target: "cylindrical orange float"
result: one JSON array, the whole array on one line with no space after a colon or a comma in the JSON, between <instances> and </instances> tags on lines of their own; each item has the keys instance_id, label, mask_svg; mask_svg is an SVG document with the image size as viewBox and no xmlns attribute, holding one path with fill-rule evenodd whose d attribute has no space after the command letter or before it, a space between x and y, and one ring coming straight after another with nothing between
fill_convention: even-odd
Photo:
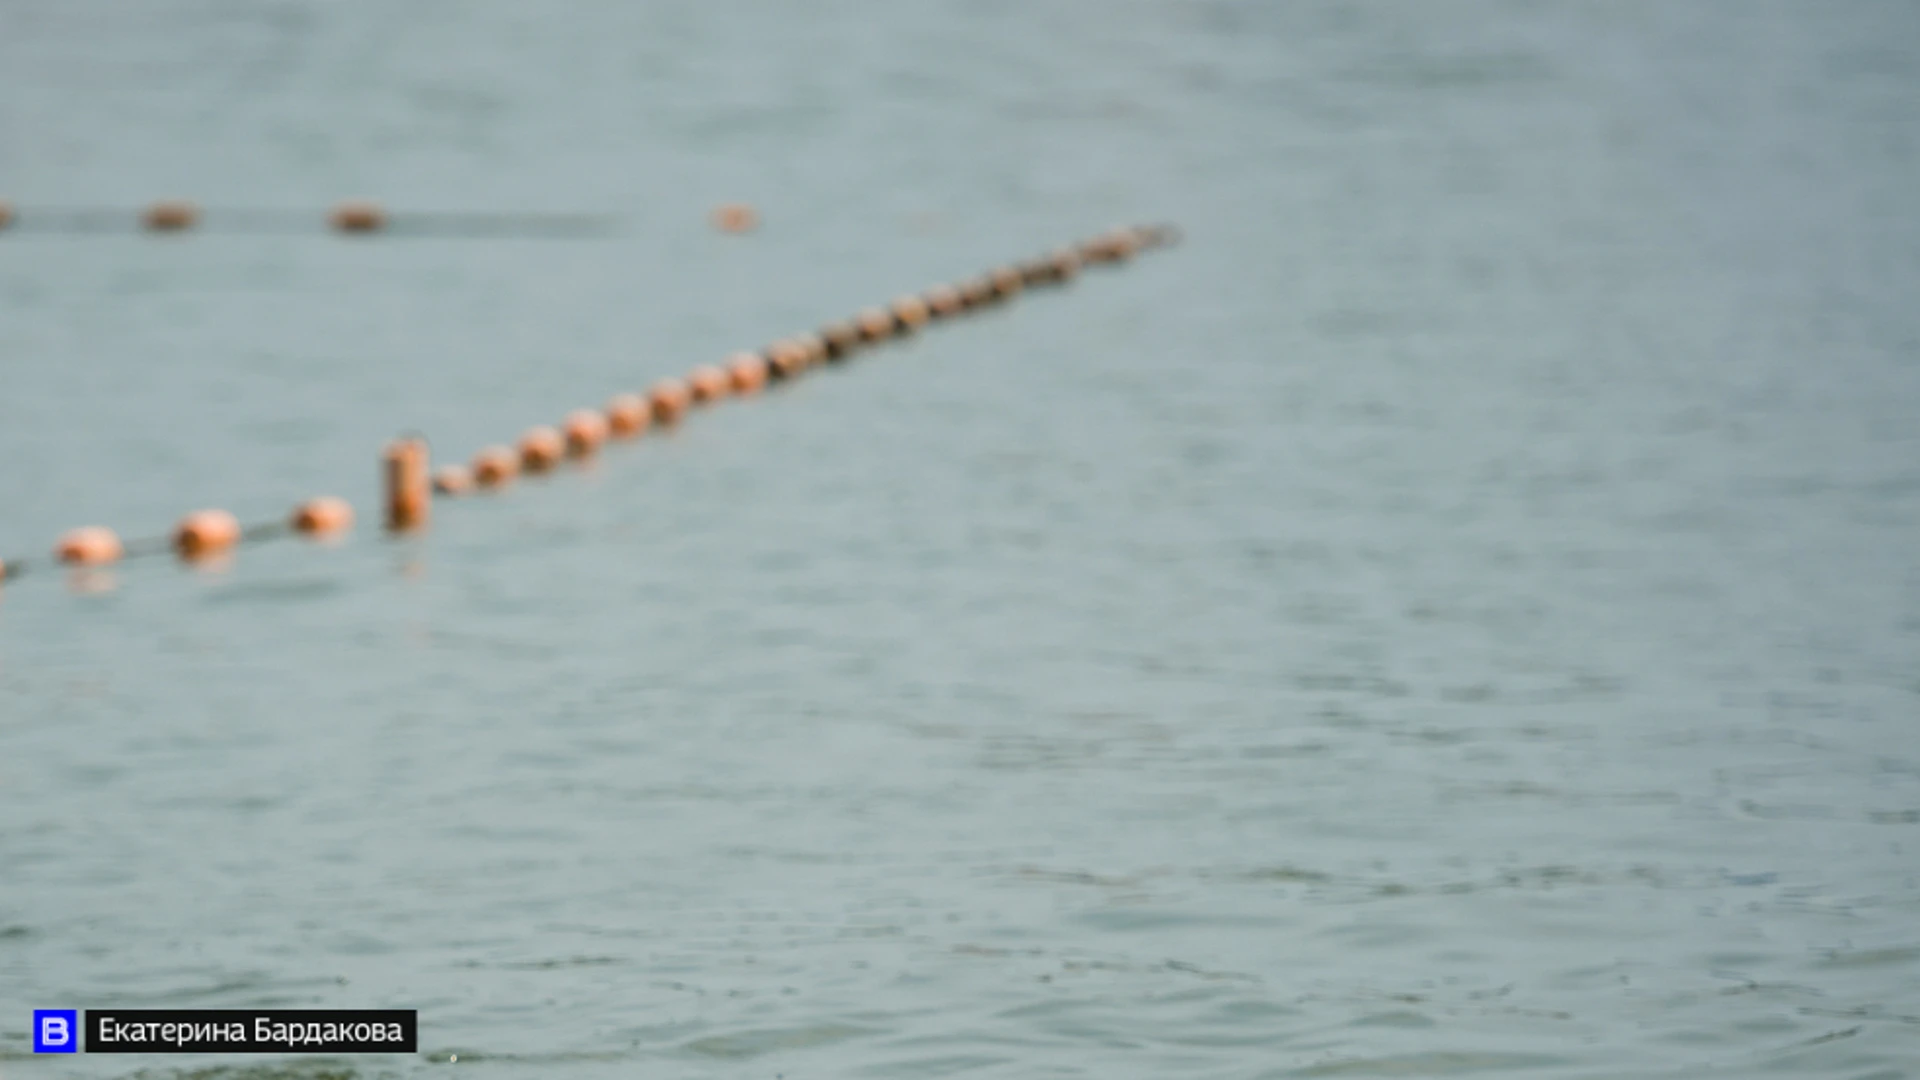
<instances>
[{"instance_id":1,"label":"cylindrical orange float","mask_svg":"<svg viewBox=\"0 0 1920 1080\"><path fill-rule=\"evenodd\" d=\"M670 377L659 381L649 390L648 397L654 420L662 424L671 424L680 420L691 404L691 392L686 383L679 379Z\"/></svg>"},{"instance_id":2,"label":"cylindrical orange float","mask_svg":"<svg viewBox=\"0 0 1920 1080\"><path fill-rule=\"evenodd\" d=\"M761 389L768 377L768 361L757 353L739 352L728 357L727 372L734 393L740 395L752 394Z\"/></svg>"},{"instance_id":3,"label":"cylindrical orange float","mask_svg":"<svg viewBox=\"0 0 1920 1080\"><path fill-rule=\"evenodd\" d=\"M477 485L484 489L496 488L509 482L517 476L519 471L519 460L514 451L508 447L496 445L483 448L472 459L471 468Z\"/></svg>"},{"instance_id":4,"label":"cylindrical orange float","mask_svg":"<svg viewBox=\"0 0 1920 1080\"><path fill-rule=\"evenodd\" d=\"M890 309L900 325L904 330L913 331L918 329L929 321L930 313L927 303L920 296L908 294L897 298L890 304Z\"/></svg>"},{"instance_id":5,"label":"cylindrical orange float","mask_svg":"<svg viewBox=\"0 0 1920 1080\"><path fill-rule=\"evenodd\" d=\"M538 425L524 432L518 444L520 462L524 471L530 474L544 472L556 466L565 452L565 444L561 433L549 426Z\"/></svg>"},{"instance_id":6,"label":"cylindrical orange float","mask_svg":"<svg viewBox=\"0 0 1920 1080\"><path fill-rule=\"evenodd\" d=\"M959 290L951 285L941 284L927 290L923 298L930 315L935 318L945 318L959 313L965 309L965 302Z\"/></svg>"},{"instance_id":7,"label":"cylindrical orange float","mask_svg":"<svg viewBox=\"0 0 1920 1080\"><path fill-rule=\"evenodd\" d=\"M726 371L714 365L700 365L689 372L685 380L694 403L709 403L726 396L730 388L730 378Z\"/></svg>"},{"instance_id":8,"label":"cylindrical orange float","mask_svg":"<svg viewBox=\"0 0 1920 1080\"><path fill-rule=\"evenodd\" d=\"M117 535L109 529L97 526L88 526L69 531L60 538L55 548L55 555L61 562L77 565L97 565L113 562L119 559L123 553L123 547Z\"/></svg>"},{"instance_id":9,"label":"cylindrical orange float","mask_svg":"<svg viewBox=\"0 0 1920 1080\"><path fill-rule=\"evenodd\" d=\"M720 231L737 234L752 231L760 223L757 211L748 203L722 203L714 209L709 218L714 227Z\"/></svg>"},{"instance_id":10,"label":"cylindrical orange float","mask_svg":"<svg viewBox=\"0 0 1920 1080\"><path fill-rule=\"evenodd\" d=\"M857 313L854 320L863 341L875 342L887 339L895 333L896 325L893 314L886 309L877 307L868 307Z\"/></svg>"},{"instance_id":11,"label":"cylindrical orange float","mask_svg":"<svg viewBox=\"0 0 1920 1080\"><path fill-rule=\"evenodd\" d=\"M424 526L428 520L430 501L429 460L427 446L423 438L401 438L389 444L383 455L386 505L386 525L391 530L405 530Z\"/></svg>"},{"instance_id":12,"label":"cylindrical orange float","mask_svg":"<svg viewBox=\"0 0 1920 1080\"><path fill-rule=\"evenodd\" d=\"M338 204L330 213L329 220L331 227L338 231L346 233L363 233L379 231L387 225L387 213L380 204L366 200L353 200Z\"/></svg>"},{"instance_id":13,"label":"cylindrical orange float","mask_svg":"<svg viewBox=\"0 0 1920 1080\"><path fill-rule=\"evenodd\" d=\"M455 496L466 494L473 489L475 483L473 473L466 465L450 464L434 470L432 477L432 486L434 491L442 495Z\"/></svg>"},{"instance_id":14,"label":"cylindrical orange float","mask_svg":"<svg viewBox=\"0 0 1920 1080\"><path fill-rule=\"evenodd\" d=\"M826 346L826 359L831 360L842 359L858 347L861 336L860 328L851 320L840 320L828 324L820 330L820 335Z\"/></svg>"},{"instance_id":15,"label":"cylindrical orange float","mask_svg":"<svg viewBox=\"0 0 1920 1080\"><path fill-rule=\"evenodd\" d=\"M1010 299L1022 290L1024 283L1022 275L1016 267L1004 266L992 270L988 275L994 295L1003 299Z\"/></svg>"},{"instance_id":16,"label":"cylindrical orange float","mask_svg":"<svg viewBox=\"0 0 1920 1080\"><path fill-rule=\"evenodd\" d=\"M175 549L182 558L197 559L229 550L240 541L241 528L237 520L230 512L215 509L197 511L189 514L178 523L172 537Z\"/></svg>"},{"instance_id":17,"label":"cylindrical orange float","mask_svg":"<svg viewBox=\"0 0 1920 1080\"><path fill-rule=\"evenodd\" d=\"M311 499L299 505L291 516L290 523L295 531L308 536L326 536L341 532L351 527L354 517L351 505L343 499L330 496L323 496Z\"/></svg>"},{"instance_id":18,"label":"cylindrical orange float","mask_svg":"<svg viewBox=\"0 0 1920 1080\"><path fill-rule=\"evenodd\" d=\"M629 438L640 434L647 426L650 420L650 409L646 399L637 394L623 393L610 398L604 409L610 435L616 438Z\"/></svg>"},{"instance_id":19,"label":"cylindrical orange float","mask_svg":"<svg viewBox=\"0 0 1920 1080\"><path fill-rule=\"evenodd\" d=\"M587 409L579 409L569 413L563 420L562 430L568 455L575 458L584 458L592 455L608 437L609 425L602 413Z\"/></svg>"},{"instance_id":20,"label":"cylindrical orange float","mask_svg":"<svg viewBox=\"0 0 1920 1080\"><path fill-rule=\"evenodd\" d=\"M178 231L191 228L197 223L200 215L199 207L190 201L178 199L167 199L154 202L143 212L142 223L149 231Z\"/></svg>"}]
</instances>

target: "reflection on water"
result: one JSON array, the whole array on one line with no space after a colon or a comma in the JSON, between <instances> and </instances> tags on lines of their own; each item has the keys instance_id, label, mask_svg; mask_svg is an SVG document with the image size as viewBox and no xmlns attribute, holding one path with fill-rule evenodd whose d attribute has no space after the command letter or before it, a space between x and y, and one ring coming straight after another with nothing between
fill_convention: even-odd
<instances>
[{"instance_id":1,"label":"reflection on water","mask_svg":"<svg viewBox=\"0 0 1920 1080\"><path fill-rule=\"evenodd\" d=\"M1068 3L1041 6L721 8L322 5L26 6L0 45L0 186L18 206L136 206L177 191L209 207L318 208L364 193L416 211L617 214L606 237L332 237L318 231L0 235L0 552L37 554L65 527L99 521L141 535L204 505L263 520L326 491L371 507L378 447L398 430L425 431L443 461L693 365L1119 221L1177 220L1184 247L910 340L492 498L438 504L428 535L250 547L214 573L154 561L7 582L0 605L0 1076L382 1077L463 1064L508 1077L1086 1075L1900 1075L1920 1053L1920 894L1909 849L1920 814L1920 760L1909 751L1920 617L1916 166L1920 20L1905 4ZM418 1007L420 1056L273 1062L30 1057L28 1009L74 1007ZM761 209L757 232L720 236L705 216L732 198Z\"/></svg>"}]
</instances>

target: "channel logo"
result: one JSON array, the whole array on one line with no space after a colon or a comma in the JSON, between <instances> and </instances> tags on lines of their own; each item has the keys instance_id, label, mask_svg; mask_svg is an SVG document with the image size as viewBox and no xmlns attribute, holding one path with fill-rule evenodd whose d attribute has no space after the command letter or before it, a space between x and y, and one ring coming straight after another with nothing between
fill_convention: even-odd
<instances>
[{"instance_id":1,"label":"channel logo","mask_svg":"<svg viewBox=\"0 0 1920 1080\"><path fill-rule=\"evenodd\" d=\"M41 1009L33 1011L32 1049L35 1054L61 1053L76 1053L79 1047L80 1031L76 1010Z\"/></svg>"}]
</instances>

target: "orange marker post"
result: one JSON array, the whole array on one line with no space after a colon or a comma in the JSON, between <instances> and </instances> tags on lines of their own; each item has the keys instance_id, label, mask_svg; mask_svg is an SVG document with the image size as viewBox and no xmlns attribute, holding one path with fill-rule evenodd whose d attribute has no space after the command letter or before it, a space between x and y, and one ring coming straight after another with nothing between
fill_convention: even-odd
<instances>
[{"instance_id":1,"label":"orange marker post","mask_svg":"<svg viewBox=\"0 0 1920 1080\"><path fill-rule=\"evenodd\" d=\"M427 445L423 439L414 437L396 440L388 445L383 455L386 516L386 525L392 531L404 531L423 527L428 523L430 502L429 457Z\"/></svg>"}]
</instances>

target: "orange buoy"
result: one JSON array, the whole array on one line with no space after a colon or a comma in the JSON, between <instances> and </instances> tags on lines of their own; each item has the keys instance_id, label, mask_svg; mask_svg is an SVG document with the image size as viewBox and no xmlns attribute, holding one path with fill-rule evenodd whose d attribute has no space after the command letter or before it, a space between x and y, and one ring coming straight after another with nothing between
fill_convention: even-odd
<instances>
[{"instance_id":1,"label":"orange buoy","mask_svg":"<svg viewBox=\"0 0 1920 1080\"><path fill-rule=\"evenodd\" d=\"M60 538L55 549L56 556L61 562L78 565L97 565L117 561L123 553L123 547L117 535L107 528L96 526L87 526L69 531Z\"/></svg>"},{"instance_id":2,"label":"orange buoy","mask_svg":"<svg viewBox=\"0 0 1920 1080\"><path fill-rule=\"evenodd\" d=\"M726 396L730 388L731 382L728 373L721 368L713 365L700 365L688 373L685 380L695 403L709 403Z\"/></svg>"},{"instance_id":3,"label":"orange buoy","mask_svg":"<svg viewBox=\"0 0 1920 1080\"><path fill-rule=\"evenodd\" d=\"M165 199L152 204L143 212L142 221L144 227L151 231L178 231L190 228L196 224L200 215L199 208L190 201L178 199Z\"/></svg>"},{"instance_id":4,"label":"orange buoy","mask_svg":"<svg viewBox=\"0 0 1920 1080\"><path fill-rule=\"evenodd\" d=\"M1150 248L1177 245L1182 239L1181 229L1171 224L1152 224L1135 227L1134 232L1142 248Z\"/></svg>"},{"instance_id":5,"label":"orange buoy","mask_svg":"<svg viewBox=\"0 0 1920 1080\"><path fill-rule=\"evenodd\" d=\"M742 395L752 394L761 389L768 379L768 361L758 354L747 352L738 352L728 358L727 371L734 394Z\"/></svg>"},{"instance_id":6,"label":"orange buoy","mask_svg":"<svg viewBox=\"0 0 1920 1080\"><path fill-rule=\"evenodd\" d=\"M521 466L529 474L547 471L557 464L565 452L565 445L562 435L551 426L537 425L524 432L518 444Z\"/></svg>"},{"instance_id":7,"label":"orange buoy","mask_svg":"<svg viewBox=\"0 0 1920 1080\"><path fill-rule=\"evenodd\" d=\"M923 299L916 295L909 294L897 298L890 304L890 309L904 331L914 331L929 321L930 315L929 307Z\"/></svg>"},{"instance_id":8,"label":"orange buoy","mask_svg":"<svg viewBox=\"0 0 1920 1080\"><path fill-rule=\"evenodd\" d=\"M197 559L229 550L240 540L241 529L237 519L229 512L217 509L196 511L187 515L177 525L173 534L173 544L179 555L187 559Z\"/></svg>"},{"instance_id":9,"label":"orange buoy","mask_svg":"<svg viewBox=\"0 0 1920 1080\"><path fill-rule=\"evenodd\" d=\"M574 458L583 458L593 455L609 435L609 424L601 412L588 409L579 409L571 412L564 418L562 428L567 454Z\"/></svg>"},{"instance_id":10,"label":"orange buoy","mask_svg":"<svg viewBox=\"0 0 1920 1080\"><path fill-rule=\"evenodd\" d=\"M610 436L616 438L628 438L638 435L646 428L651 417L647 401L637 394L623 393L610 398L604 409Z\"/></svg>"},{"instance_id":11,"label":"orange buoy","mask_svg":"<svg viewBox=\"0 0 1920 1080\"><path fill-rule=\"evenodd\" d=\"M989 304L999 299L992 279L988 274L967 280L960 287L962 298L970 308Z\"/></svg>"},{"instance_id":12,"label":"orange buoy","mask_svg":"<svg viewBox=\"0 0 1920 1080\"><path fill-rule=\"evenodd\" d=\"M13 222L15 215L14 207L10 202L4 199L0 199L0 229L5 229Z\"/></svg>"},{"instance_id":13,"label":"orange buoy","mask_svg":"<svg viewBox=\"0 0 1920 1080\"><path fill-rule=\"evenodd\" d=\"M818 334L809 331L799 333L792 338L801 351L803 367L817 366L826 360L828 352L824 339Z\"/></svg>"},{"instance_id":14,"label":"orange buoy","mask_svg":"<svg viewBox=\"0 0 1920 1080\"><path fill-rule=\"evenodd\" d=\"M945 318L960 313L966 305L960 291L951 285L941 284L928 289L922 297L930 315L935 318Z\"/></svg>"},{"instance_id":15,"label":"orange buoy","mask_svg":"<svg viewBox=\"0 0 1920 1080\"><path fill-rule=\"evenodd\" d=\"M669 377L659 381L649 390L648 398L654 419L661 424L674 424L684 415L691 403L691 391L686 383L679 379Z\"/></svg>"},{"instance_id":16,"label":"orange buoy","mask_svg":"<svg viewBox=\"0 0 1920 1080\"><path fill-rule=\"evenodd\" d=\"M994 295L1003 299L1010 299L1022 290L1024 283L1022 275L1016 267L1004 266L991 271L988 275Z\"/></svg>"},{"instance_id":17,"label":"orange buoy","mask_svg":"<svg viewBox=\"0 0 1920 1080\"><path fill-rule=\"evenodd\" d=\"M858 347L861 337L860 327L851 320L840 320L824 326L819 332L826 348L825 357L829 361L841 359Z\"/></svg>"},{"instance_id":18,"label":"orange buoy","mask_svg":"<svg viewBox=\"0 0 1920 1080\"><path fill-rule=\"evenodd\" d=\"M732 202L720 204L711 212L710 220L714 228L724 232L736 234L744 233L754 230L759 225L759 215L751 205L745 203Z\"/></svg>"},{"instance_id":19,"label":"orange buoy","mask_svg":"<svg viewBox=\"0 0 1920 1080\"><path fill-rule=\"evenodd\" d=\"M519 460L514 451L504 446L494 445L482 449L472 458L471 468L477 485L484 489L496 488L509 482L517 476L519 471Z\"/></svg>"},{"instance_id":20,"label":"orange buoy","mask_svg":"<svg viewBox=\"0 0 1920 1080\"><path fill-rule=\"evenodd\" d=\"M351 527L354 517L351 505L343 499L330 496L323 496L311 499L299 505L291 515L290 524L295 531L308 536L323 536L335 534Z\"/></svg>"},{"instance_id":21,"label":"orange buoy","mask_svg":"<svg viewBox=\"0 0 1920 1080\"><path fill-rule=\"evenodd\" d=\"M474 477L472 471L466 466L458 464L450 464L434 470L432 477L432 486L434 491L440 494L451 496L463 495L471 491L474 485Z\"/></svg>"},{"instance_id":22,"label":"orange buoy","mask_svg":"<svg viewBox=\"0 0 1920 1080\"><path fill-rule=\"evenodd\" d=\"M871 342L884 340L894 335L896 327L894 316L890 311L877 307L869 307L861 310L854 318L862 340Z\"/></svg>"},{"instance_id":23,"label":"orange buoy","mask_svg":"<svg viewBox=\"0 0 1920 1080\"><path fill-rule=\"evenodd\" d=\"M425 439L410 437L396 440L388 445L383 454L386 503L386 524L390 530L403 530L424 526L428 520L430 501L429 456Z\"/></svg>"},{"instance_id":24,"label":"orange buoy","mask_svg":"<svg viewBox=\"0 0 1920 1080\"><path fill-rule=\"evenodd\" d=\"M332 228L343 233L364 233L378 231L387 225L387 215L380 203L364 200L354 200L338 204L331 212L329 219Z\"/></svg>"},{"instance_id":25,"label":"orange buoy","mask_svg":"<svg viewBox=\"0 0 1920 1080\"><path fill-rule=\"evenodd\" d=\"M1070 248L1056 250L1049 258L1054 281L1066 282L1078 275L1082 262L1080 256Z\"/></svg>"},{"instance_id":26,"label":"orange buoy","mask_svg":"<svg viewBox=\"0 0 1920 1080\"><path fill-rule=\"evenodd\" d=\"M807 352L796 340L783 338L769 345L765 351L770 377L782 379L794 377L804 371L807 363Z\"/></svg>"},{"instance_id":27,"label":"orange buoy","mask_svg":"<svg viewBox=\"0 0 1920 1080\"><path fill-rule=\"evenodd\" d=\"M1122 261L1130 257L1140 246L1139 238L1133 230L1116 228L1082 243L1078 249L1081 256L1087 263L1105 263Z\"/></svg>"}]
</instances>

